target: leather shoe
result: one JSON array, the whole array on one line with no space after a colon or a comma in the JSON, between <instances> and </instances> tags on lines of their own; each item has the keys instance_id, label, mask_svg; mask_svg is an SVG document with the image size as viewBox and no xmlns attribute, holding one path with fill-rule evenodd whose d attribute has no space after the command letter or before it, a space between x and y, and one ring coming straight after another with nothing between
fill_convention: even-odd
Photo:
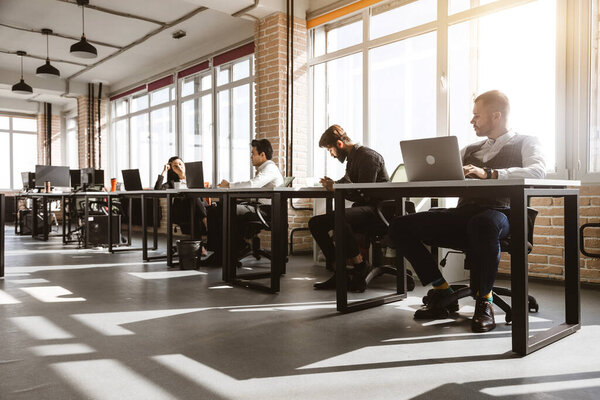
<instances>
[{"instance_id":1,"label":"leather shoe","mask_svg":"<svg viewBox=\"0 0 600 400\"><path fill-rule=\"evenodd\" d=\"M349 290L353 292L362 293L366 290L367 283L366 278L373 267L365 260L364 265L360 266L355 265L351 275L349 275Z\"/></svg>"},{"instance_id":2,"label":"leather shoe","mask_svg":"<svg viewBox=\"0 0 600 400\"><path fill-rule=\"evenodd\" d=\"M494 315L493 306L487 299L483 298L479 298L476 300L476 304L471 326L473 332L478 332L478 333L491 331L496 327Z\"/></svg>"},{"instance_id":3,"label":"leather shoe","mask_svg":"<svg viewBox=\"0 0 600 400\"><path fill-rule=\"evenodd\" d=\"M313 285L315 290L322 290L335 289L336 287L336 276L334 273L330 278L325 281L319 282L318 282Z\"/></svg>"},{"instance_id":4,"label":"leather shoe","mask_svg":"<svg viewBox=\"0 0 600 400\"><path fill-rule=\"evenodd\" d=\"M452 295L446 290L434 290L429 297L428 304L424 305L415 312L414 319L438 319L447 318L450 313L457 312L459 308L458 301L454 300L449 303L447 299Z\"/></svg>"}]
</instances>

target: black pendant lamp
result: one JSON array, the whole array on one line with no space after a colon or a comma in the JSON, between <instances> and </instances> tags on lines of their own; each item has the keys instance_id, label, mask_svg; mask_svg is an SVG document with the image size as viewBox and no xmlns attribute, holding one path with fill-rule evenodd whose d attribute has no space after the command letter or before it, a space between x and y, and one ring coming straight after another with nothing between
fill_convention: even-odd
<instances>
[{"instance_id":1,"label":"black pendant lamp","mask_svg":"<svg viewBox=\"0 0 600 400\"><path fill-rule=\"evenodd\" d=\"M47 56L45 64L37 68L36 75L46 78L56 78L61 76L59 70L50 64L49 55L49 35L53 33L51 29L42 29L42 34L46 35L47 41Z\"/></svg>"},{"instance_id":2,"label":"black pendant lamp","mask_svg":"<svg viewBox=\"0 0 600 400\"><path fill-rule=\"evenodd\" d=\"M86 4L89 4L89 0L77 0L77 3L82 6L82 36L80 41L74 44L70 48L70 53L74 56L81 58L89 59L97 57L97 49L87 41L85 35L84 30L85 26L84 19L84 9Z\"/></svg>"},{"instance_id":3,"label":"black pendant lamp","mask_svg":"<svg viewBox=\"0 0 600 400\"><path fill-rule=\"evenodd\" d=\"M12 86L12 92L19 94L27 95L33 93L32 87L28 85L24 82L23 75L23 56L27 54L25 51L17 51L17 56L18 54L21 58L21 77L20 82Z\"/></svg>"}]
</instances>

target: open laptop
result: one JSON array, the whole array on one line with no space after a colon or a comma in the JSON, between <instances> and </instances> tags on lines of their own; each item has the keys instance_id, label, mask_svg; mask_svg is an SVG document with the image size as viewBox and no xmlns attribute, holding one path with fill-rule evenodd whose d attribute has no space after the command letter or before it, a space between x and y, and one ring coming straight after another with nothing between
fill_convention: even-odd
<instances>
[{"instance_id":1,"label":"open laptop","mask_svg":"<svg viewBox=\"0 0 600 400\"><path fill-rule=\"evenodd\" d=\"M204 188L204 179L203 172L202 161L198 161L194 162L185 162L186 178L187 188Z\"/></svg>"},{"instance_id":2,"label":"open laptop","mask_svg":"<svg viewBox=\"0 0 600 400\"><path fill-rule=\"evenodd\" d=\"M465 178L463 171L461 156L456 135L423 139L401 141L400 145L408 181L430 181L453 180L464 180Z\"/></svg>"},{"instance_id":3,"label":"open laptop","mask_svg":"<svg viewBox=\"0 0 600 400\"><path fill-rule=\"evenodd\" d=\"M127 169L122 171L123 181L124 187L126 191L143 190L139 169Z\"/></svg>"}]
</instances>

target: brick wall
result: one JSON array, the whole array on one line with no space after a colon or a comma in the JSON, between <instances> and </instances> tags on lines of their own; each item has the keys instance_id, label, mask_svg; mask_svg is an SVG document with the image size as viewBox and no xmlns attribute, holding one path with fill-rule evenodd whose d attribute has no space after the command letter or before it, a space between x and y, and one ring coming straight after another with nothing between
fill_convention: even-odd
<instances>
[{"instance_id":1,"label":"brick wall","mask_svg":"<svg viewBox=\"0 0 600 400\"><path fill-rule=\"evenodd\" d=\"M51 158L52 156L51 165L63 165L62 154L61 122L60 116L58 115L52 115L51 124ZM37 160L38 164L46 164L47 157L45 143L46 145L46 120L44 114L39 114L37 117Z\"/></svg>"},{"instance_id":2,"label":"brick wall","mask_svg":"<svg viewBox=\"0 0 600 400\"><path fill-rule=\"evenodd\" d=\"M534 230L534 246L532 252L529 256L529 272L530 276L540 277L558 280L564 279L563 199L559 198L533 198L530 205L539 211ZM580 188L580 224L600 222L600 185L585 185ZM581 282L600 283L600 259L586 257L580 254ZM600 253L600 229L586 229L585 250L594 253ZM498 272L505 274L510 274L510 259L508 254L503 252Z\"/></svg>"},{"instance_id":3,"label":"brick wall","mask_svg":"<svg viewBox=\"0 0 600 400\"><path fill-rule=\"evenodd\" d=\"M93 114L95 134L95 149L93 163L88 161L89 148L88 139L88 115L90 114L88 108L88 96L77 97L78 125L78 145L79 167L84 168L93 166L106 170L109 162L108 145L107 109L109 102L107 98L101 99L101 145L102 149L101 154L101 166L99 162L99 150L97 130L97 109L98 111L97 99L94 100ZM105 174L105 180L108 181L109 177Z\"/></svg>"},{"instance_id":4,"label":"brick wall","mask_svg":"<svg viewBox=\"0 0 600 400\"><path fill-rule=\"evenodd\" d=\"M286 14L277 13L260 20L255 27L255 67L256 75L255 122L256 138L267 138L272 143L274 150L274 160L285 175L285 161L288 150L286 146L286 35ZM307 176L308 160L307 153L309 136L308 127L308 91L307 38L306 20L295 18L294 23L294 69L293 73L294 85L293 160L292 176L296 177L294 184L303 185ZM312 213L308 211L299 211L289 208L289 229L305 227ZM294 235L294 250L312 249L312 240L309 233L305 231ZM306 200L294 200L294 204L301 207L306 207ZM269 237L265 234L262 239L264 244L268 244Z\"/></svg>"}]
</instances>

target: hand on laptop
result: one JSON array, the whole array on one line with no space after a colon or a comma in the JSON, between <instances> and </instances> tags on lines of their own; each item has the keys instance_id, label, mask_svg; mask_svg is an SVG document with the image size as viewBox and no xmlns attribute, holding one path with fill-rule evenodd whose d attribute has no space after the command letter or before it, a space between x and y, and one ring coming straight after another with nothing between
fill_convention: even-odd
<instances>
[{"instance_id":1,"label":"hand on laptop","mask_svg":"<svg viewBox=\"0 0 600 400\"><path fill-rule=\"evenodd\" d=\"M333 187L334 181L330 178L326 176L321 179L320 178L320 182L324 188L325 188L329 191L333 191Z\"/></svg>"},{"instance_id":2,"label":"hand on laptop","mask_svg":"<svg viewBox=\"0 0 600 400\"><path fill-rule=\"evenodd\" d=\"M226 180L224 179L216 186L223 188L228 188L230 187L230 183Z\"/></svg>"},{"instance_id":3,"label":"hand on laptop","mask_svg":"<svg viewBox=\"0 0 600 400\"><path fill-rule=\"evenodd\" d=\"M477 167L471 164L470 164L463 166L463 170L465 177L469 178L473 178L486 179L487 177L487 172L482 168Z\"/></svg>"}]
</instances>

